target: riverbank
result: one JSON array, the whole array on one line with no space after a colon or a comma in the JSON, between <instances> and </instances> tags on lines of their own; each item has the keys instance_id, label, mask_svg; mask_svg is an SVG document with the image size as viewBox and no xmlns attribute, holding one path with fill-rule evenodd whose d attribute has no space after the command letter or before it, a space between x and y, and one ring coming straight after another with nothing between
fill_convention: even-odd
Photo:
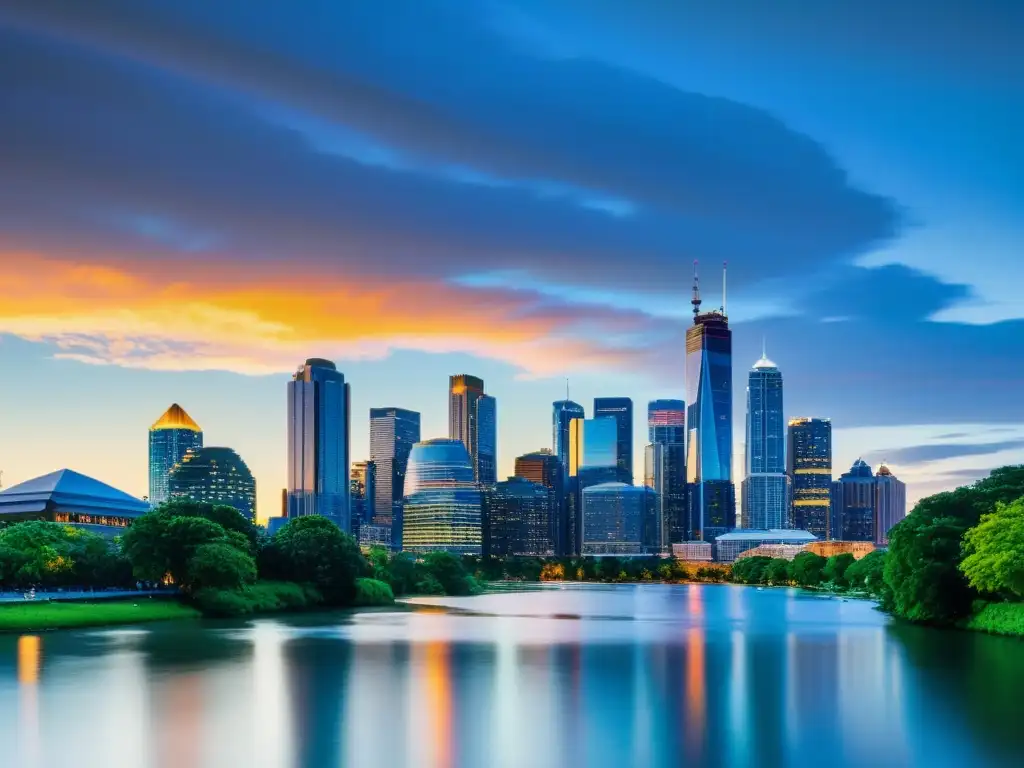
<instances>
[{"instance_id":1,"label":"riverbank","mask_svg":"<svg viewBox=\"0 0 1024 768\"><path fill-rule=\"evenodd\" d=\"M111 626L177 619L192 619L200 617L199 611L175 599L140 599L136 600L112 600L97 602L47 602L0 605L0 633L9 632L44 631L60 629Z\"/></svg>"},{"instance_id":2,"label":"riverbank","mask_svg":"<svg viewBox=\"0 0 1024 768\"><path fill-rule=\"evenodd\" d=\"M965 629L1024 639L1024 603L1015 603L1004 602L1000 603L987 603L973 614L964 626Z\"/></svg>"}]
</instances>

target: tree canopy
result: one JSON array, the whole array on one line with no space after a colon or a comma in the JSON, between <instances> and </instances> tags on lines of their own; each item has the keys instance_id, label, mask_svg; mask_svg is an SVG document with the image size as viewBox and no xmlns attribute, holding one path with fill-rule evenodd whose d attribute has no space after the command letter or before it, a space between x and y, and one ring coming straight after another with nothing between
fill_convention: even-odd
<instances>
[{"instance_id":1,"label":"tree canopy","mask_svg":"<svg viewBox=\"0 0 1024 768\"><path fill-rule=\"evenodd\" d=\"M970 585L981 592L1006 593L1019 600L1024 598L1024 497L1010 504L998 504L995 511L982 517L978 526L968 530L965 536L965 548L966 556L960 566Z\"/></svg>"},{"instance_id":2,"label":"tree canopy","mask_svg":"<svg viewBox=\"0 0 1024 768\"><path fill-rule=\"evenodd\" d=\"M273 555L264 561L279 571L273 577L314 585L329 605L351 605L356 595L356 578L372 575L370 568L353 538L340 530L332 521L320 516L302 516L290 521L276 533L267 546L273 550Z\"/></svg>"}]
</instances>

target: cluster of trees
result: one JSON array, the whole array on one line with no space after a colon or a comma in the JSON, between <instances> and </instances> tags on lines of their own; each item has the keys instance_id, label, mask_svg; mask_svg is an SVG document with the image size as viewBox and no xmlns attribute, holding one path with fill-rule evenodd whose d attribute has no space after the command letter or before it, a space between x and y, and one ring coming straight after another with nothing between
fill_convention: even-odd
<instances>
[{"instance_id":1,"label":"cluster of trees","mask_svg":"<svg viewBox=\"0 0 1024 768\"><path fill-rule=\"evenodd\" d=\"M387 584L395 596L418 595L439 595L462 596L477 594L480 590L479 583L469 571L465 560L446 552L429 553L419 559L408 553L392 553L382 548L372 548L367 557L373 579Z\"/></svg>"},{"instance_id":2,"label":"cluster of trees","mask_svg":"<svg viewBox=\"0 0 1024 768\"><path fill-rule=\"evenodd\" d=\"M698 581L711 582L728 581L729 568L712 564L697 566L672 558L648 557L644 558L592 557L541 557L464 557L466 566L476 579L483 581L511 580L516 581L566 581L615 583L620 582L665 582L672 583Z\"/></svg>"},{"instance_id":3,"label":"cluster of trees","mask_svg":"<svg viewBox=\"0 0 1024 768\"><path fill-rule=\"evenodd\" d=\"M732 579L736 584L795 585L803 587L822 587L835 591L847 590L881 596L884 587L883 575L885 562L885 552L874 551L857 561L852 554L844 553L826 558L811 552L801 552L791 562L784 559L757 556L745 558L734 563L732 569Z\"/></svg>"},{"instance_id":4,"label":"cluster of trees","mask_svg":"<svg viewBox=\"0 0 1024 768\"><path fill-rule=\"evenodd\" d=\"M7 526L0 529L0 588L21 590L33 587L43 589L84 589L134 585L131 564L123 555L118 547L103 537L86 530L52 523L31 521Z\"/></svg>"}]
</instances>

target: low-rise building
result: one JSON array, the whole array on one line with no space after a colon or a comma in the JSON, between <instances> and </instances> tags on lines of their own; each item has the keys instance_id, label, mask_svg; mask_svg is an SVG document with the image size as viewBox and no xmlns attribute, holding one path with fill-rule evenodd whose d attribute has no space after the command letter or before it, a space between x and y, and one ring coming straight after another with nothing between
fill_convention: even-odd
<instances>
[{"instance_id":1,"label":"low-rise building","mask_svg":"<svg viewBox=\"0 0 1024 768\"><path fill-rule=\"evenodd\" d=\"M713 546L711 542L697 541L686 541L688 542L672 543L672 555L678 560L686 562L711 562L713 559Z\"/></svg>"},{"instance_id":2,"label":"low-rise building","mask_svg":"<svg viewBox=\"0 0 1024 768\"><path fill-rule=\"evenodd\" d=\"M760 530L756 529L740 529L716 537L714 545L714 561L725 563L734 562L740 553L762 545L794 545L801 546L817 541L817 536L807 531L791 529Z\"/></svg>"},{"instance_id":3,"label":"low-rise building","mask_svg":"<svg viewBox=\"0 0 1024 768\"><path fill-rule=\"evenodd\" d=\"M783 559L792 561L799 552L806 551L806 545L782 544L763 544L744 551L736 556L736 561L749 557L767 557L775 559Z\"/></svg>"},{"instance_id":4,"label":"low-rise building","mask_svg":"<svg viewBox=\"0 0 1024 768\"><path fill-rule=\"evenodd\" d=\"M872 542L859 541L817 541L807 545L807 550L826 558L836 555L848 553L853 555L857 561L877 548Z\"/></svg>"}]
</instances>

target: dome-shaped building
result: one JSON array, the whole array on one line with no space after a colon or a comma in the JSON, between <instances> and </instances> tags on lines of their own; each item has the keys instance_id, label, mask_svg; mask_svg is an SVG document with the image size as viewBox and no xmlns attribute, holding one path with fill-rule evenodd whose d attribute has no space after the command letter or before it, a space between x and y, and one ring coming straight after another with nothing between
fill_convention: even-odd
<instances>
[{"instance_id":1,"label":"dome-shaped building","mask_svg":"<svg viewBox=\"0 0 1024 768\"><path fill-rule=\"evenodd\" d=\"M250 520L255 522L256 510L256 489L255 480L247 465L234 450L224 447L205 447L188 452L182 461L171 472L169 478L169 497L174 498L186 498L194 501L232 506Z\"/></svg>"},{"instance_id":2,"label":"dome-shaped building","mask_svg":"<svg viewBox=\"0 0 1024 768\"><path fill-rule=\"evenodd\" d=\"M402 550L413 552L447 551L457 554L480 554L482 550L481 519L481 495L476 484L468 451L460 440L436 439L416 443L410 453L405 483L402 535Z\"/></svg>"}]
</instances>

